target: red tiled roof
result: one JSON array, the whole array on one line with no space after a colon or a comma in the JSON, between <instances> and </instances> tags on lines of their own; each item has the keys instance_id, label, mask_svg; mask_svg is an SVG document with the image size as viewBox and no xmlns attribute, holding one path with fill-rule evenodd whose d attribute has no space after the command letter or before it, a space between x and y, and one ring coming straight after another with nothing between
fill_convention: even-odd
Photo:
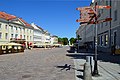
<instances>
[{"instance_id":1,"label":"red tiled roof","mask_svg":"<svg viewBox=\"0 0 120 80\"><path fill-rule=\"evenodd\" d=\"M30 26L32 26L26 22L21 18L19 18L25 25L29 27Z\"/></svg>"},{"instance_id":2,"label":"red tiled roof","mask_svg":"<svg viewBox=\"0 0 120 80\"><path fill-rule=\"evenodd\" d=\"M16 16L8 14L4 12L0 12L0 18L7 20L10 20L16 18Z\"/></svg>"},{"instance_id":3,"label":"red tiled roof","mask_svg":"<svg viewBox=\"0 0 120 80\"><path fill-rule=\"evenodd\" d=\"M9 20L17 18L16 16L8 14L4 12L0 12L0 18L7 20ZM31 25L26 22L21 18L19 18L25 25L26 26L33 28Z\"/></svg>"}]
</instances>

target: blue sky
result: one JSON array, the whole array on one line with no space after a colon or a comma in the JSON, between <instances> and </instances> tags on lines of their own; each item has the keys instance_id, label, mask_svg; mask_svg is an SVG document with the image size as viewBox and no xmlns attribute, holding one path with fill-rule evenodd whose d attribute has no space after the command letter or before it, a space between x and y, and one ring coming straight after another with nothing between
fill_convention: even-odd
<instances>
[{"instance_id":1,"label":"blue sky","mask_svg":"<svg viewBox=\"0 0 120 80\"><path fill-rule=\"evenodd\" d=\"M75 37L75 33L78 27L79 27L79 23L76 22L76 18L77 20L80 16L78 15L80 14L79 11L76 10L77 7L82 7L91 5L90 4L91 0L0 0L0 11L3 11L7 13L12 14L14 15L22 18L29 23L35 22L34 23L36 24L49 32L53 35L56 35L60 37L69 37L67 38Z\"/></svg>"}]
</instances>

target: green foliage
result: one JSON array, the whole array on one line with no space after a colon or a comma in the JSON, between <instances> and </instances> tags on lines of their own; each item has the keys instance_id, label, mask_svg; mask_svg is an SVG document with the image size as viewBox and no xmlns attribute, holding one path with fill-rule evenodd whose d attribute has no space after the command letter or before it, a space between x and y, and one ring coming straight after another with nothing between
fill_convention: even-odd
<instances>
[{"instance_id":1,"label":"green foliage","mask_svg":"<svg viewBox=\"0 0 120 80\"><path fill-rule=\"evenodd\" d=\"M80 40L81 40L80 36L78 34L77 39Z\"/></svg>"},{"instance_id":2,"label":"green foliage","mask_svg":"<svg viewBox=\"0 0 120 80\"><path fill-rule=\"evenodd\" d=\"M68 38L64 37L65 38L60 38L59 36L58 41L58 43L60 43L64 45L68 45L69 43Z\"/></svg>"},{"instance_id":3,"label":"green foliage","mask_svg":"<svg viewBox=\"0 0 120 80\"><path fill-rule=\"evenodd\" d=\"M74 37L70 38L70 40L69 40L71 45L75 43L76 42L76 38L72 38Z\"/></svg>"},{"instance_id":4,"label":"green foliage","mask_svg":"<svg viewBox=\"0 0 120 80\"><path fill-rule=\"evenodd\" d=\"M63 44L63 39L59 37L58 39L58 43Z\"/></svg>"},{"instance_id":5,"label":"green foliage","mask_svg":"<svg viewBox=\"0 0 120 80\"><path fill-rule=\"evenodd\" d=\"M69 43L68 38L64 37L66 38L63 38L63 45L68 45Z\"/></svg>"}]
</instances>

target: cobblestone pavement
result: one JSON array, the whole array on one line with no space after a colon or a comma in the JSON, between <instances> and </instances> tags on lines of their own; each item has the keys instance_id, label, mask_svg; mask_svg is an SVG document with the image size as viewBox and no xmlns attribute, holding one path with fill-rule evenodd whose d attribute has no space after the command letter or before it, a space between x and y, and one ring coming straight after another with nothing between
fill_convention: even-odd
<instances>
[{"instance_id":1,"label":"cobblestone pavement","mask_svg":"<svg viewBox=\"0 0 120 80\"><path fill-rule=\"evenodd\" d=\"M65 53L68 53L65 51L69 48L68 47L64 47L64 48L45 49L39 49L27 50L23 53L19 53L11 54L0 55L0 80L75 80L75 76L74 71L73 69L67 71L65 70L61 70L61 68L57 68L56 66L63 66L65 64L69 64L74 66L73 60L66 56Z\"/></svg>"}]
</instances>

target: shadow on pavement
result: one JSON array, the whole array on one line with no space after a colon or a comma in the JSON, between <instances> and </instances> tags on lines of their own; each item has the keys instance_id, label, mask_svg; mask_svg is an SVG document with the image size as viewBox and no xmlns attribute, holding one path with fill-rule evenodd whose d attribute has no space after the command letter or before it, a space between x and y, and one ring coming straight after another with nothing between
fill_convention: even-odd
<instances>
[{"instance_id":1,"label":"shadow on pavement","mask_svg":"<svg viewBox=\"0 0 120 80\"><path fill-rule=\"evenodd\" d=\"M65 70L67 71L72 69L75 70L83 72L85 70L79 69L77 69L73 67L75 65L65 64L64 65L60 65L59 67L59 65L54 67L59 68L60 68L60 71Z\"/></svg>"},{"instance_id":2,"label":"shadow on pavement","mask_svg":"<svg viewBox=\"0 0 120 80\"><path fill-rule=\"evenodd\" d=\"M71 69L71 65L67 64L60 66L54 66L57 68L61 68L60 71L65 70L67 71Z\"/></svg>"},{"instance_id":3,"label":"shadow on pavement","mask_svg":"<svg viewBox=\"0 0 120 80\"><path fill-rule=\"evenodd\" d=\"M76 51L72 50L67 50L68 53L74 53Z\"/></svg>"},{"instance_id":4,"label":"shadow on pavement","mask_svg":"<svg viewBox=\"0 0 120 80\"><path fill-rule=\"evenodd\" d=\"M105 62L109 62L113 63L120 64L120 55L111 55L111 53L102 52L98 52L98 60ZM95 54L94 51L95 50L87 49L89 50L83 49L79 49L78 53L77 54L79 54L84 53L85 55L86 56L80 55L76 55L76 53L74 55L75 50L74 52L75 49L73 48L69 48L71 49L66 51L71 54L72 52L72 55L65 55L71 57L73 58L71 59L85 59L87 55L88 56L90 56L85 54Z\"/></svg>"},{"instance_id":5,"label":"shadow on pavement","mask_svg":"<svg viewBox=\"0 0 120 80\"><path fill-rule=\"evenodd\" d=\"M83 69L79 69L76 71L84 72L84 70Z\"/></svg>"},{"instance_id":6,"label":"shadow on pavement","mask_svg":"<svg viewBox=\"0 0 120 80\"><path fill-rule=\"evenodd\" d=\"M81 75L76 75L77 77L83 79L83 76Z\"/></svg>"},{"instance_id":7,"label":"shadow on pavement","mask_svg":"<svg viewBox=\"0 0 120 80\"><path fill-rule=\"evenodd\" d=\"M101 60L105 62L108 62L120 64L120 55L112 55L109 53L99 52L98 55L98 60Z\"/></svg>"}]
</instances>

